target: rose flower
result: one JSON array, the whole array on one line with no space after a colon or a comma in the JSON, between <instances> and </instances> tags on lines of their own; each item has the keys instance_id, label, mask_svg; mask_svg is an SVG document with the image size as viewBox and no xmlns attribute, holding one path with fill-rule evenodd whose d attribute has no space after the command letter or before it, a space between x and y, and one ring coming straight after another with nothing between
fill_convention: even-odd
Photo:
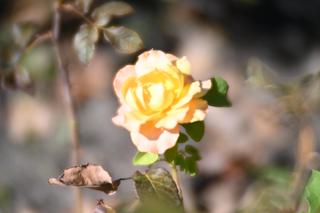
<instances>
[{"instance_id":1,"label":"rose flower","mask_svg":"<svg viewBox=\"0 0 320 213\"><path fill-rule=\"evenodd\" d=\"M140 55L135 65L128 65L119 70L115 77L113 84L116 94L119 99L121 105L117 112L117 116L112 119L114 123L127 129L130 133L131 139L139 151L161 154L175 145L179 136L179 124L191 123L204 120L208 106L207 101L200 98L205 94L199 81L194 81L190 73L190 62L184 57L180 58L157 50L150 50Z\"/></svg>"}]
</instances>

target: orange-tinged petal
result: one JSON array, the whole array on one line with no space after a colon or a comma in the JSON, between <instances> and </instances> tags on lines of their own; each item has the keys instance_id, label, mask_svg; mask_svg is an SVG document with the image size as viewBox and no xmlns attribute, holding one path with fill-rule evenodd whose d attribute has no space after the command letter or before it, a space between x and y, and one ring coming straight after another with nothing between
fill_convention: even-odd
<instances>
[{"instance_id":1,"label":"orange-tinged petal","mask_svg":"<svg viewBox=\"0 0 320 213\"><path fill-rule=\"evenodd\" d=\"M131 138L133 142L136 146L139 151L142 152L149 152L158 154L162 154L168 149L172 148L176 143L179 136L179 127L177 126L171 130L154 128L154 125L150 124L145 124L140 127L140 132L132 131L131 132Z\"/></svg>"},{"instance_id":2,"label":"orange-tinged petal","mask_svg":"<svg viewBox=\"0 0 320 213\"><path fill-rule=\"evenodd\" d=\"M179 108L183 106L192 100L194 96L200 93L201 91L200 82L196 81L194 82L193 82L187 86L185 86L183 90L180 98L177 102L173 107L174 109Z\"/></svg>"},{"instance_id":3,"label":"orange-tinged petal","mask_svg":"<svg viewBox=\"0 0 320 213\"><path fill-rule=\"evenodd\" d=\"M205 117L207 113L208 104L207 101L200 99L195 99L188 103L188 105L189 109L185 117L181 122L182 123L190 123L204 120Z\"/></svg>"},{"instance_id":4,"label":"orange-tinged petal","mask_svg":"<svg viewBox=\"0 0 320 213\"><path fill-rule=\"evenodd\" d=\"M184 120L189 110L189 107L187 106L185 107L179 108L177 109L173 109L169 111L161 118L156 122L155 127L160 128L165 128L170 129L174 128L177 124Z\"/></svg>"}]
</instances>

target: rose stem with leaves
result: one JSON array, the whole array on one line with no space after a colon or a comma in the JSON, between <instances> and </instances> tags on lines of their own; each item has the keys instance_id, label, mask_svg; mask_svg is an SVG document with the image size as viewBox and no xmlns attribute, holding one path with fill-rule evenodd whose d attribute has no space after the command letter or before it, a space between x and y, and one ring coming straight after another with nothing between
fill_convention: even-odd
<instances>
[{"instance_id":1,"label":"rose stem with leaves","mask_svg":"<svg viewBox=\"0 0 320 213\"><path fill-rule=\"evenodd\" d=\"M76 118L75 110L75 106L71 92L71 85L69 75L63 63L61 53L59 46L59 39L61 23L60 24L61 19L61 15L59 10L63 0L58 0L54 5L54 14L52 26L52 40L57 61L58 65L59 76L62 84L64 97L64 101L66 106L68 121L71 134L72 150L71 148L72 164L77 166L79 163L79 135L78 124ZM82 213L82 195L80 189L76 187L76 195L75 212Z\"/></svg>"}]
</instances>

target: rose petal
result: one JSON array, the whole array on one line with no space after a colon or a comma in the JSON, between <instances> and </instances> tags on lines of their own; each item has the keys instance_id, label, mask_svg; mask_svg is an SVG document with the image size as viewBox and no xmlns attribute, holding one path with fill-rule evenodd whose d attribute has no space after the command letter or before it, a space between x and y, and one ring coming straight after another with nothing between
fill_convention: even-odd
<instances>
[{"instance_id":1,"label":"rose petal","mask_svg":"<svg viewBox=\"0 0 320 213\"><path fill-rule=\"evenodd\" d=\"M138 60L135 66L135 69L138 76L144 75L152 71L157 69L163 71L165 70L172 64L170 59L164 52L157 50L151 50L147 52L145 52L139 56Z\"/></svg>"},{"instance_id":2,"label":"rose petal","mask_svg":"<svg viewBox=\"0 0 320 213\"><path fill-rule=\"evenodd\" d=\"M204 120L205 117L207 113L208 104L207 101L200 99L195 99L188 103L189 110L186 115L184 119L179 123L190 123Z\"/></svg>"},{"instance_id":3,"label":"rose petal","mask_svg":"<svg viewBox=\"0 0 320 213\"><path fill-rule=\"evenodd\" d=\"M133 77L136 76L135 69L136 68L132 65L127 65L118 71L114 79L113 84L114 89L116 94L120 101L121 103L123 99L122 92L122 88L123 84L129 77Z\"/></svg>"},{"instance_id":4,"label":"rose petal","mask_svg":"<svg viewBox=\"0 0 320 213\"><path fill-rule=\"evenodd\" d=\"M191 73L191 67L190 63L187 59L186 57L183 57L179 59L176 62L177 68L183 73L187 75L190 75Z\"/></svg>"},{"instance_id":5,"label":"rose petal","mask_svg":"<svg viewBox=\"0 0 320 213\"><path fill-rule=\"evenodd\" d=\"M180 96L181 96L181 99L172 107L175 108L179 108L183 106L192 100L193 97L198 94L201 93L202 90L200 86L200 82L196 81L197 82L192 82L189 86L185 86L184 90Z\"/></svg>"},{"instance_id":6,"label":"rose petal","mask_svg":"<svg viewBox=\"0 0 320 213\"><path fill-rule=\"evenodd\" d=\"M174 109L167 112L160 120L156 122L155 127L158 128L162 128L171 129L175 127L178 123L184 120L189 110L189 106L188 106L177 109Z\"/></svg>"},{"instance_id":7,"label":"rose petal","mask_svg":"<svg viewBox=\"0 0 320 213\"><path fill-rule=\"evenodd\" d=\"M174 128L170 130L164 129L159 129L154 127L154 124L145 124L140 127L140 132L132 131L131 134L131 138L133 142L136 146L139 151L144 152L149 152L153 153L162 154L168 149L172 148L176 143L179 136L179 127L177 126Z\"/></svg>"}]
</instances>

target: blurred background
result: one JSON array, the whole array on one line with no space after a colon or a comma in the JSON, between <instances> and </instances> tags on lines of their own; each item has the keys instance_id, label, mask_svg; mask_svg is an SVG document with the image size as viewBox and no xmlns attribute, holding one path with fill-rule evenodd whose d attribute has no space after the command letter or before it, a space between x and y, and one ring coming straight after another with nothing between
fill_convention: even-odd
<instances>
[{"instance_id":1,"label":"blurred background","mask_svg":"<svg viewBox=\"0 0 320 213\"><path fill-rule=\"evenodd\" d=\"M196 177L182 176L185 205L192 212L226 213L241 212L278 212L280 204L290 202L287 195L294 184L294 176L307 161L309 154L317 150L317 140L320 129L319 110L319 93L320 85L318 71L320 67L320 1L280 0L136 0L128 2L136 9L132 15L112 21L114 25L121 24L137 31L143 39L146 50L153 48L169 52L181 57L186 55L192 65L192 74L196 80L204 80L216 75L224 77L230 85L229 97L233 104L231 108L209 108L206 124L205 138L198 145L203 158L199 163L199 173ZM65 168L70 166L70 138L60 84L57 78L56 64L51 44L47 42L31 50L22 62L33 81L33 96L19 90L0 90L0 213L11 212L27 213L48 212L70 212L75 201L72 188L50 186L46 183L49 177L57 176ZM80 64L71 45L73 36L82 20L69 14L63 14L62 34L63 57L70 72L72 84L72 93L76 101L77 116L80 128L81 162L102 164L114 178L127 177L139 168L133 166L131 160L136 150L130 141L128 132L113 125L110 119L115 115L118 104L111 85L113 77L117 70L128 63L134 63L140 52L129 56L118 53L106 42L100 41L92 61L86 67ZM10 42L13 23L32 22L43 30L51 24L53 0L2 0L0 10L0 73L7 71L9 53L14 47ZM122 200L128 201L136 196L132 182L125 181L116 196L108 197L102 193L83 190L85 212L92 212L96 199L103 198L112 206L118 205ZM107 1L95 0L92 8Z\"/></svg>"}]
</instances>

